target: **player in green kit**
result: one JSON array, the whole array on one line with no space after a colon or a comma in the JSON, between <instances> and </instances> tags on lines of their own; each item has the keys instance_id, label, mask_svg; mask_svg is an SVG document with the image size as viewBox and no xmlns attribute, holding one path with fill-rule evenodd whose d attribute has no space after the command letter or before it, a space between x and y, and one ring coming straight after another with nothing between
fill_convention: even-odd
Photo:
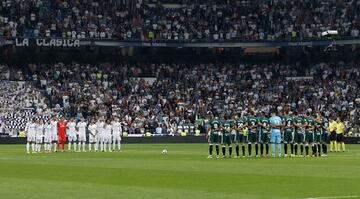
<instances>
[{"instance_id":1,"label":"player in green kit","mask_svg":"<svg viewBox=\"0 0 360 199\"><path fill-rule=\"evenodd\" d=\"M307 112L306 114L305 121L305 148L307 158L309 155L309 145L313 146L312 147L313 155L314 156L316 152L316 147L314 150L314 135L315 125L315 121L312 117L310 113L311 112Z\"/></svg>"},{"instance_id":2,"label":"player in green kit","mask_svg":"<svg viewBox=\"0 0 360 199\"><path fill-rule=\"evenodd\" d=\"M321 125L322 127L321 115L319 114L314 114L315 125L314 134L314 147L316 151L315 155L316 157L320 157L321 155Z\"/></svg>"},{"instance_id":3,"label":"player in green kit","mask_svg":"<svg viewBox=\"0 0 360 199\"><path fill-rule=\"evenodd\" d=\"M244 132L247 127L247 123L245 118L242 118L240 114L239 114L237 119L236 117L235 126L236 134L235 138L236 148L236 154L238 158L239 156L239 145L241 145L242 149L242 157L245 157L245 148L246 136Z\"/></svg>"},{"instance_id":4,"label":"player in green kit","mask_svg":"<svg viewBox=\"0 0 360 199\"><path fill-rule=\"evenodd\" d=\"M291 156L292 158L294 155L294 125L293 118L290 111L286 115L285 113L283 118L282 118L284 126L283 132L284 138L284 157L287 157L288 155L288 146L286 145L290 144Z\"/></svg>"},{"instance_id":5,"label":"player in green kit","mask_svg":"<svg viewBox=\"0 0 360 199\"><path fill-rule=\"evenodd\" d=\"M228 146L229 154L229 158L231 158L232 154L232 142L231 137L232 125L232 121L231 119L227 119L223 117L225 119L222 122L222 142L221 140L222 148L222 158L225 158L226 152L226 146Z\"/></svg>"},{"instance_id":6,"label":"player in green kit","mask_svg":"<svg viewBox=\"0 0 360 199\"><path fill-rule=\"evenodd\" d=\"M266 151L266 157L268 157L269 153L269 136L270 126L268 117L266 117L266 113L264 112L261 113L261 117L259 120L260 124L261 122L260 131L260 140L259 138L260 144L260 150L261 156L264 156L264 145L265 143Z\"/></svg>"},{"instance_id":7,"label":"player in green kit","mask_svg":"<svg viewBox=\"0 0 360 199\"><path fill-rule=\"evenodd\" d=\"M211 114L211 118L209 122L208 130L207 133L208 131L207 137L208 135L209 149L209 154L208 158L212 158L213 146L214 144L216 148L217 159L218 157L219 159L219 141L220 143L219 137L220 139L219 134L221 130L221 123L219 119L213 116L215 115Z\"/></svg>"},{"instance_id":8,"label":"player in green kit","mask_svg":"<svg viewBox=\"0 0 360 199\"><path fill-rule=\"evenodd\" d=\"M327 144L329 141L329 122L328 118L325 117L325 113L323 111L321 114L321 142L322 146L323 156L327 156Z\"/></svg>"},{"instance_id":9,"label":"player in green kit","mask_svg":"<svg viewBox=\"0 0 360 199\"><path fill-rule=\"evenodd\" d=\"M256 117L255 116L253 111L250 111L250 115L247 121L249 129L248 136L248 153L249 157L252 157L251 153L252 147L252 143L256 144L255 145L256 155L258 158L258 143L259 137L257 132L257 128L259 124L258 122L258 118Z\"/></svg>"},{"instance_id":10,"label":"player in green kit","mask_svg":"<svg viewBox=\"0 0 360 199\"><path fill-rule=\"evenodd\" d=\"M295 127L295 131L294 138L295 136L294 145L294 149L296 157L298 154L298 145L300 145L300 150L301 154L298 156L302 157L303 156L303 152L304 148L303 145L305 142L305 136L304 127L305 127L304 123L304 119L296 112L294 114L293 123Z\"/></svg>"}]
</instances>

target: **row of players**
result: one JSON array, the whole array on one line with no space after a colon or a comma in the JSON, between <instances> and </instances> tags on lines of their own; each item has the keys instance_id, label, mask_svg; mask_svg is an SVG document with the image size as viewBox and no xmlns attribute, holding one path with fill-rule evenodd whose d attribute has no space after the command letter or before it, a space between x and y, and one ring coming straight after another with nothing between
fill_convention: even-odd
<instances>
[{"instance_id":1,"label":"row of players","mask_svg":"<svg viewBox=\"0 0 360 199\"><path fill-rule=\"evenodd\" d=\"M64 118L58 119L57 117L53 117L45 122L41 119L34 119L26 125L25 131L27 136L27 143L26 147L27 153L30 153L30 146L33 153L37 153L41 152L41 146L44 142L44 148L45 152L57 152L60 148L60 144L62 144L62 151L64 151L64 145L65 141L63 137L67 136L68 144L68 151L71 151L72 144L74 151L81 151L86 152L85 148L87 130L89 130L89 142L88 149L90 152L94 148L95 152L99 150L104 152L109 151L113 151L117 148L121 152L121 139L122 127L118 118L114 118L113 120L100 118L98 121L92 118L88 124L82 117L78 123L72 117L69 122L65 121ZM64 136L60 135L64 133Z\"/></svg>"},{"instance_id":2,"label":"row of players","mask_svg":"<svg viewBox=\"0 0 360 199\"><path fill-rule=\"evenodd\" d=\"M282 157L280 142L284 143L284 157L288 157L288 145L290 145L291 157L298 157L309 156L309 148L312 147L312 156L321 156L321 151L323 152L322 156L327 156L327 145L330 138L331 148L335 143L335 151L340 151L340 145L345 152L345 145L343 141L344 137L344 131L345 127L339 116L335 122L334 118L327 118L322 114L313 114L307 113L300 116L297 112L289 112L280 117L282 121L281 128L281 139L279 142L278 149L279 157ZM254 112L250 112L249 116L245 117L240 115L235 116L235 119L226 118L223 114L220 119L213 115L209 122L208 133L207 133L209 145L209 158L213 158L213 144L216 148L217 159L219 156L219 145L222 145L222 157L225 157L226 151L228 145L229 157L232 158L232 144L234 143L236 147L236 158L240 156L240 145L242 148L242 157L245 157L245 143L248 143L248 156L252 157L252 143L255 147L256 157L269 155L269 143L275 142L270 140L271 125L269 119L263 111L260 116L255 116ZM275 156L275 150L273 147L272 156ZM298 146L300 146L300 152L298 155ZM259 143L260 145L260 156L259 153ZM304 155L304 148L306 153Z\"/></svg>"}]
</instances>

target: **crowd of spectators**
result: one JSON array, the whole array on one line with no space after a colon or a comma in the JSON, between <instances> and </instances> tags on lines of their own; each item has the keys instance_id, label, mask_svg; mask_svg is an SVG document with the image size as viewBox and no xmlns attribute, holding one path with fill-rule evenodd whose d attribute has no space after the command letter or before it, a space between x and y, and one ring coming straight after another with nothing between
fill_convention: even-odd
<instances>
[{"instance_id":1,"label":"crowd of spectators","mask_svg":"<svg viewBox=\"0 0 360 199\"><path fill-rule=\"evenodd\" d=\"M165 129L167 133L173 134L185 129L192 131L203 124L209 116L210 111L216 115L225 114L231 116L240 113L245 116L251 109L257 113L261 111L269 112L271 108L276 107L279 112L296 110L302 113L309 112L323 112L328 116L335 116L339 115L347 121L347 129L353 129L353 133L358 133L359 125L359 101L360 96L359 85L360 70L358 64L338 62L339 63L321 63L303 66L299 63L289 65L272 63L256 65L250 64L119 64L108 64L90 65L74 63L70 64L29 65L29 73L25 75L25 79L33 81L44 91L49 107L63 110L67 115L80 117L99 116L108 117L117 116L121 118L130 133L161 132ZM163 129L155 129L159 126ZM140 78L145 76L150 78Z\"/></svg>"},{"instance_id":2,"label":"crowd of spectators","mask_svg":"<svg viewBox=\"0 0 360 199\"><path fill-rule=\"evenodd\" d=\"M182 0L155 1L137 0L108 0L104 1L86 0L67 1L63 0L54 1L34 0L2 0L0 7L0 35L10 37L57 37L80 38L94 38L105 39L114 38L126 40L134 39L141 40L163 39L168 40L235 40L240 39L261 40L317 38L321 37L321 32L328 29L338 30L341 36L359 37L360 1L350 0L341 1L337 0L259 0L253 1L225 0L221 1L215 0L204 1Z\"/></svg>"}]
</instances>

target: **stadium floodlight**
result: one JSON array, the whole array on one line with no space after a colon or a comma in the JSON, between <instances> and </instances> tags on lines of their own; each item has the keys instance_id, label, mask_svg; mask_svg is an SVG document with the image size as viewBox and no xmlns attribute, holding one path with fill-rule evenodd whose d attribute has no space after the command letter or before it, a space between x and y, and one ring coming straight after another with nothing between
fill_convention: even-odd
<instances>
[{"instance_id":1,"label":"stadium floodlight","mask_svg":"<svg viewBox=\"0 0 360 199\"><path fill-rule=\"evenodd\" d=\"M327 37L334 36L338 35L338 31L336 30L327 30L323 32L320 34L324 37Z\"/></svg>"}]
</instances>

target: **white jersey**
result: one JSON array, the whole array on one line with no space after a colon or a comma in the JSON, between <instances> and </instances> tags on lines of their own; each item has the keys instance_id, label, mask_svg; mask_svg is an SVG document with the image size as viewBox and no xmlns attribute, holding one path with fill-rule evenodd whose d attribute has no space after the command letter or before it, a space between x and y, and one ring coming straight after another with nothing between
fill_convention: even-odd
<instances>
[{"instance_id":1,"label":"white jersey","mask_svg":"<svg viewBox=\"0 0 360 199\"><path fill-rule=\"evenodd\" d=\"M79 136L86 136L86 131L87 123L85 122L80 122L75 126L78 128L78 132Z\"/></svg>"},{"instance_id":2,"label":"white jersey","mask_svg":"<svg viewBox=\"0 0 360 199\"><path fill-rule=\"evenodd\" d=\"M104 130L104 134L105 136L109 136L110 135L111 137L112 131L112 125L110 124L106 124Z\"/></svg>"},{"instance_id":3,"label":"white jersey","mask_svg":"<svg viewBox=\"0 0 360 199\"><path fill-rule=\"evenodd\" d=\"M70 122L67 124L68 130L69 131L67 131L69 136L73 136L76 135L76 123L74 122Z\"/></svg>"},{"instance_id":4,"label":"white jersey","mask_svg":"<svg viewBox=\"0 0 360 199\"><path fill-rule=\"evenodd\" d=\"M26 128L25 129L27 133L27 137L33 137L35 136L36 128L36 124L31 122L30 122L26 124Z\"/></svg>"},{"instance_id":5,"label":"white jersey","mask_svg":"<svg viewBox=\"0 0 360 199\"><path fill-rule=\"evenodd\" d=\"M38 140L43 138L44 130L44 125L42 124L37 124L36 127L36 139Z\"/></svg>"},{"instance_id":6,"label":"white jersey","mask_svg":"<svg viewBox=\"0 0 360 199\"><path fill-rule=\"evenodd\" d=\"M97 125L97 128L98 136L102 136L104 132L105 123L103 122L99 122L95 125Z\"/></svg>"},{"instance_id":7,"label":"white jersey","mask_svg":"<svg viewBox=\"0 0 360 199\"><path fill-rule=\"evenodd\" d=\"M57 121L52 121L50 122L51 126L51 131L53 139L57 138L56 139L57 141L58 132L57 125Z\"/></svg>"},{"instance_id":8,"label":"white jersey","mask_svg":"<svg viewBox=\"0 0 360 199\"><path fill-rule=\"evenodd\" d=\"M117 135L121 135L122 130L121 123L119 122L115 122L113 123L112 124L112 131L114 136Z\"/></svg>"},{"instance_id":9,"label":"white jersey","mask_svg":"<svg viewBox=\"0 0 360 199\"><path fill-rule=\"evenodd\" d=\"M85 122L79 122L77 125L79 137L79 141L81 142L85 142L86 140L86 131L87 123Z\"/></svg>"},{"instance_id":10,"label":"white jersey","mask_svg":"<svg viewBox=\"0 0 360 199\"><path fill-rule=\"evenodd\" d=\"M89 127L89 132L90 130L89 135L89 142L91 143L98 142L98 138L97 125L95 124L90 124Z\"/></svg>"},{"instance_id":11,"label":"white jersey","mask_svg":"<svg viewBox=\"0 0 360 199\"><path fill-rule=\"evenodd\" d=\"M35 142L36 125L36 124L32 122L30 122L26 124L26 126L25 130L27 134L27 141L30 142Z\"/></svg>"},{"instance_id":12,"label":"white jersey","mask_svg":"<svg viewBox=\"0 0 360 199\"><path fill-rule=\"evenodd\" d=\"M44 126L45 130L43 131L45 131L44 136L45 142L47 142L47 143L52 141L52 137L51 124L45 124Z\"/></svg>"}]
</instances>

